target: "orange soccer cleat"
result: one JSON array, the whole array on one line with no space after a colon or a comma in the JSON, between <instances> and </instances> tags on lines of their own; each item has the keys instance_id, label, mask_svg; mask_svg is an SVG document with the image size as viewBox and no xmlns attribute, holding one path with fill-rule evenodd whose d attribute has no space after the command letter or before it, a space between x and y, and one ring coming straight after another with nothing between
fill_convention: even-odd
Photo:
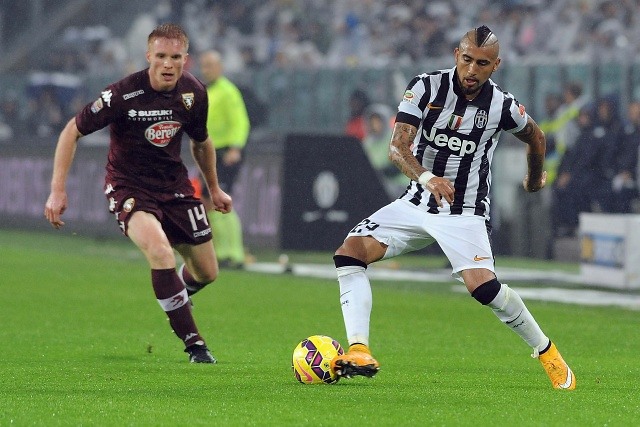
<instances>
[{"instance_id":1,"label":"orange soccer cleat","mask_svg":"<svg viewBox=\"0 0 640 427\"><path fill-rule=\"evenodd\" d=\"M380 370L378 361L372 357L369 348L363 344L351 344L347 352L334 358L331 362L331 368L339 377L348 378L359 375L367 377L372 377Z\"/></svg>"},{"instance_id":2,"label":"orange soccer cleat","mask_svg":"<svg viewBox=\"0 0 640 427\"><path fill-rule=\"evenodd\" d=\"M560 354L555 344L551 343L549 349L542 354L536 354L536 351L532 356L538 358L550 379L554 388L556 389L573 390L576 386L576 378L572 371Z\"/></svg>"}]
</instances>

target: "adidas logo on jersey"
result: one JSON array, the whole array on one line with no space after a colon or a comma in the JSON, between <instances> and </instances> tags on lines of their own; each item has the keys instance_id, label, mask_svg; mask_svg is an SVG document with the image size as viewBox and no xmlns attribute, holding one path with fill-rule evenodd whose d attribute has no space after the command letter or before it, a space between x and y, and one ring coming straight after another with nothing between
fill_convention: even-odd
<instances>
[{"instance_id":1,"label":"adidas logo on jersey","mask_svg":"<svg viewBox=\"0 0 640 427\"><path fill-rule=\"evenodd\" d=\"M477 148L476 142L469 140L459 138L455 136L449 136L443 133L438 133L436 128L432 126L430 134L425 130L423 130L423 136L428 141L439 147L448 147L453 152L459 152L459 156L463 156L475 152Z\"/></svg>"}]
</instances>

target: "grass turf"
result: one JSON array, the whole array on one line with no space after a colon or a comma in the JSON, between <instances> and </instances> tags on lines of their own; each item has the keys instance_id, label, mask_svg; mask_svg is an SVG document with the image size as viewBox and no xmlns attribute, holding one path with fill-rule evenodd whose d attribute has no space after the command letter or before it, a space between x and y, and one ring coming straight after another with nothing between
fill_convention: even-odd
<instances>
[{"instance_id":1,"label":"grass turf","mask_svg":"<svg viewBox=\"0 0 640 427\"><path fill-rule=\"evenodd\" d=\"M415 284L373 283L372 348L383 369L374 379L356 378L333 385L306 386L296 382L290 370L290 355L299 340L311 334L329 334L346 345L336 281L224 270L216 283L195 297L195 319L218 360L218 365L190 365L153 296L146 263L127 240L100 242L59 233L18 233L1 230L0 241L4 305L0 311L2 354L0 368L0 425L350 425L563 425L635 425L640 419L637 380L640 376L638 329L640 322L637 312L614 308L594 308L528 301L528 305L545 331L554 339L577 375L578 389L573 392L554 391L538 362L528 356L529 348L489 312L466 295L450 292L451 283Z\"/></svg>"}]
</instances>

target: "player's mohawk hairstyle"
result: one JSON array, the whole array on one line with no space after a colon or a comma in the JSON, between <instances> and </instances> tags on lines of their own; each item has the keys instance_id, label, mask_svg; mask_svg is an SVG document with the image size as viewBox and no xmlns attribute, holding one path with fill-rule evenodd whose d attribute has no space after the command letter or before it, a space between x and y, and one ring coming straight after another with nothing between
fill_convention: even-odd
<instances>
[{"instance_id":1,"label":"player's mohawk hairstyle","mask_svg":"<svg viewBox=\"0 0 640 427\"><path fill-rule=\"evenodd\" d=\"M493 32L485 25L483 25L475 29L475 34L476 38L475 42L478 47L482 47L484 44L488 42L493 34Z\"/></svg>"}]
</instances>

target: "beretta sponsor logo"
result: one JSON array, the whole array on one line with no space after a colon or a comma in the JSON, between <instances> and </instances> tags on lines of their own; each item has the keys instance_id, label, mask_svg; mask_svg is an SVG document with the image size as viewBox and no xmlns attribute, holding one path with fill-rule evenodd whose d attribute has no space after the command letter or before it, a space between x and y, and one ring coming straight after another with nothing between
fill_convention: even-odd
<instances>
[{"instance_id":1,"label":"beretta sponsor logo","mask_svg":"<svg viewBox=\"0 0 640 427\"><path fill-rule=\"evenodd\" d=\"M158 147L164 147L168 145L171 140L177 133L180 130L181 126L180 122L174 121L162 121L149 126L145 131L145 137L149 142Z\"/></svg>"}]
</instances>

